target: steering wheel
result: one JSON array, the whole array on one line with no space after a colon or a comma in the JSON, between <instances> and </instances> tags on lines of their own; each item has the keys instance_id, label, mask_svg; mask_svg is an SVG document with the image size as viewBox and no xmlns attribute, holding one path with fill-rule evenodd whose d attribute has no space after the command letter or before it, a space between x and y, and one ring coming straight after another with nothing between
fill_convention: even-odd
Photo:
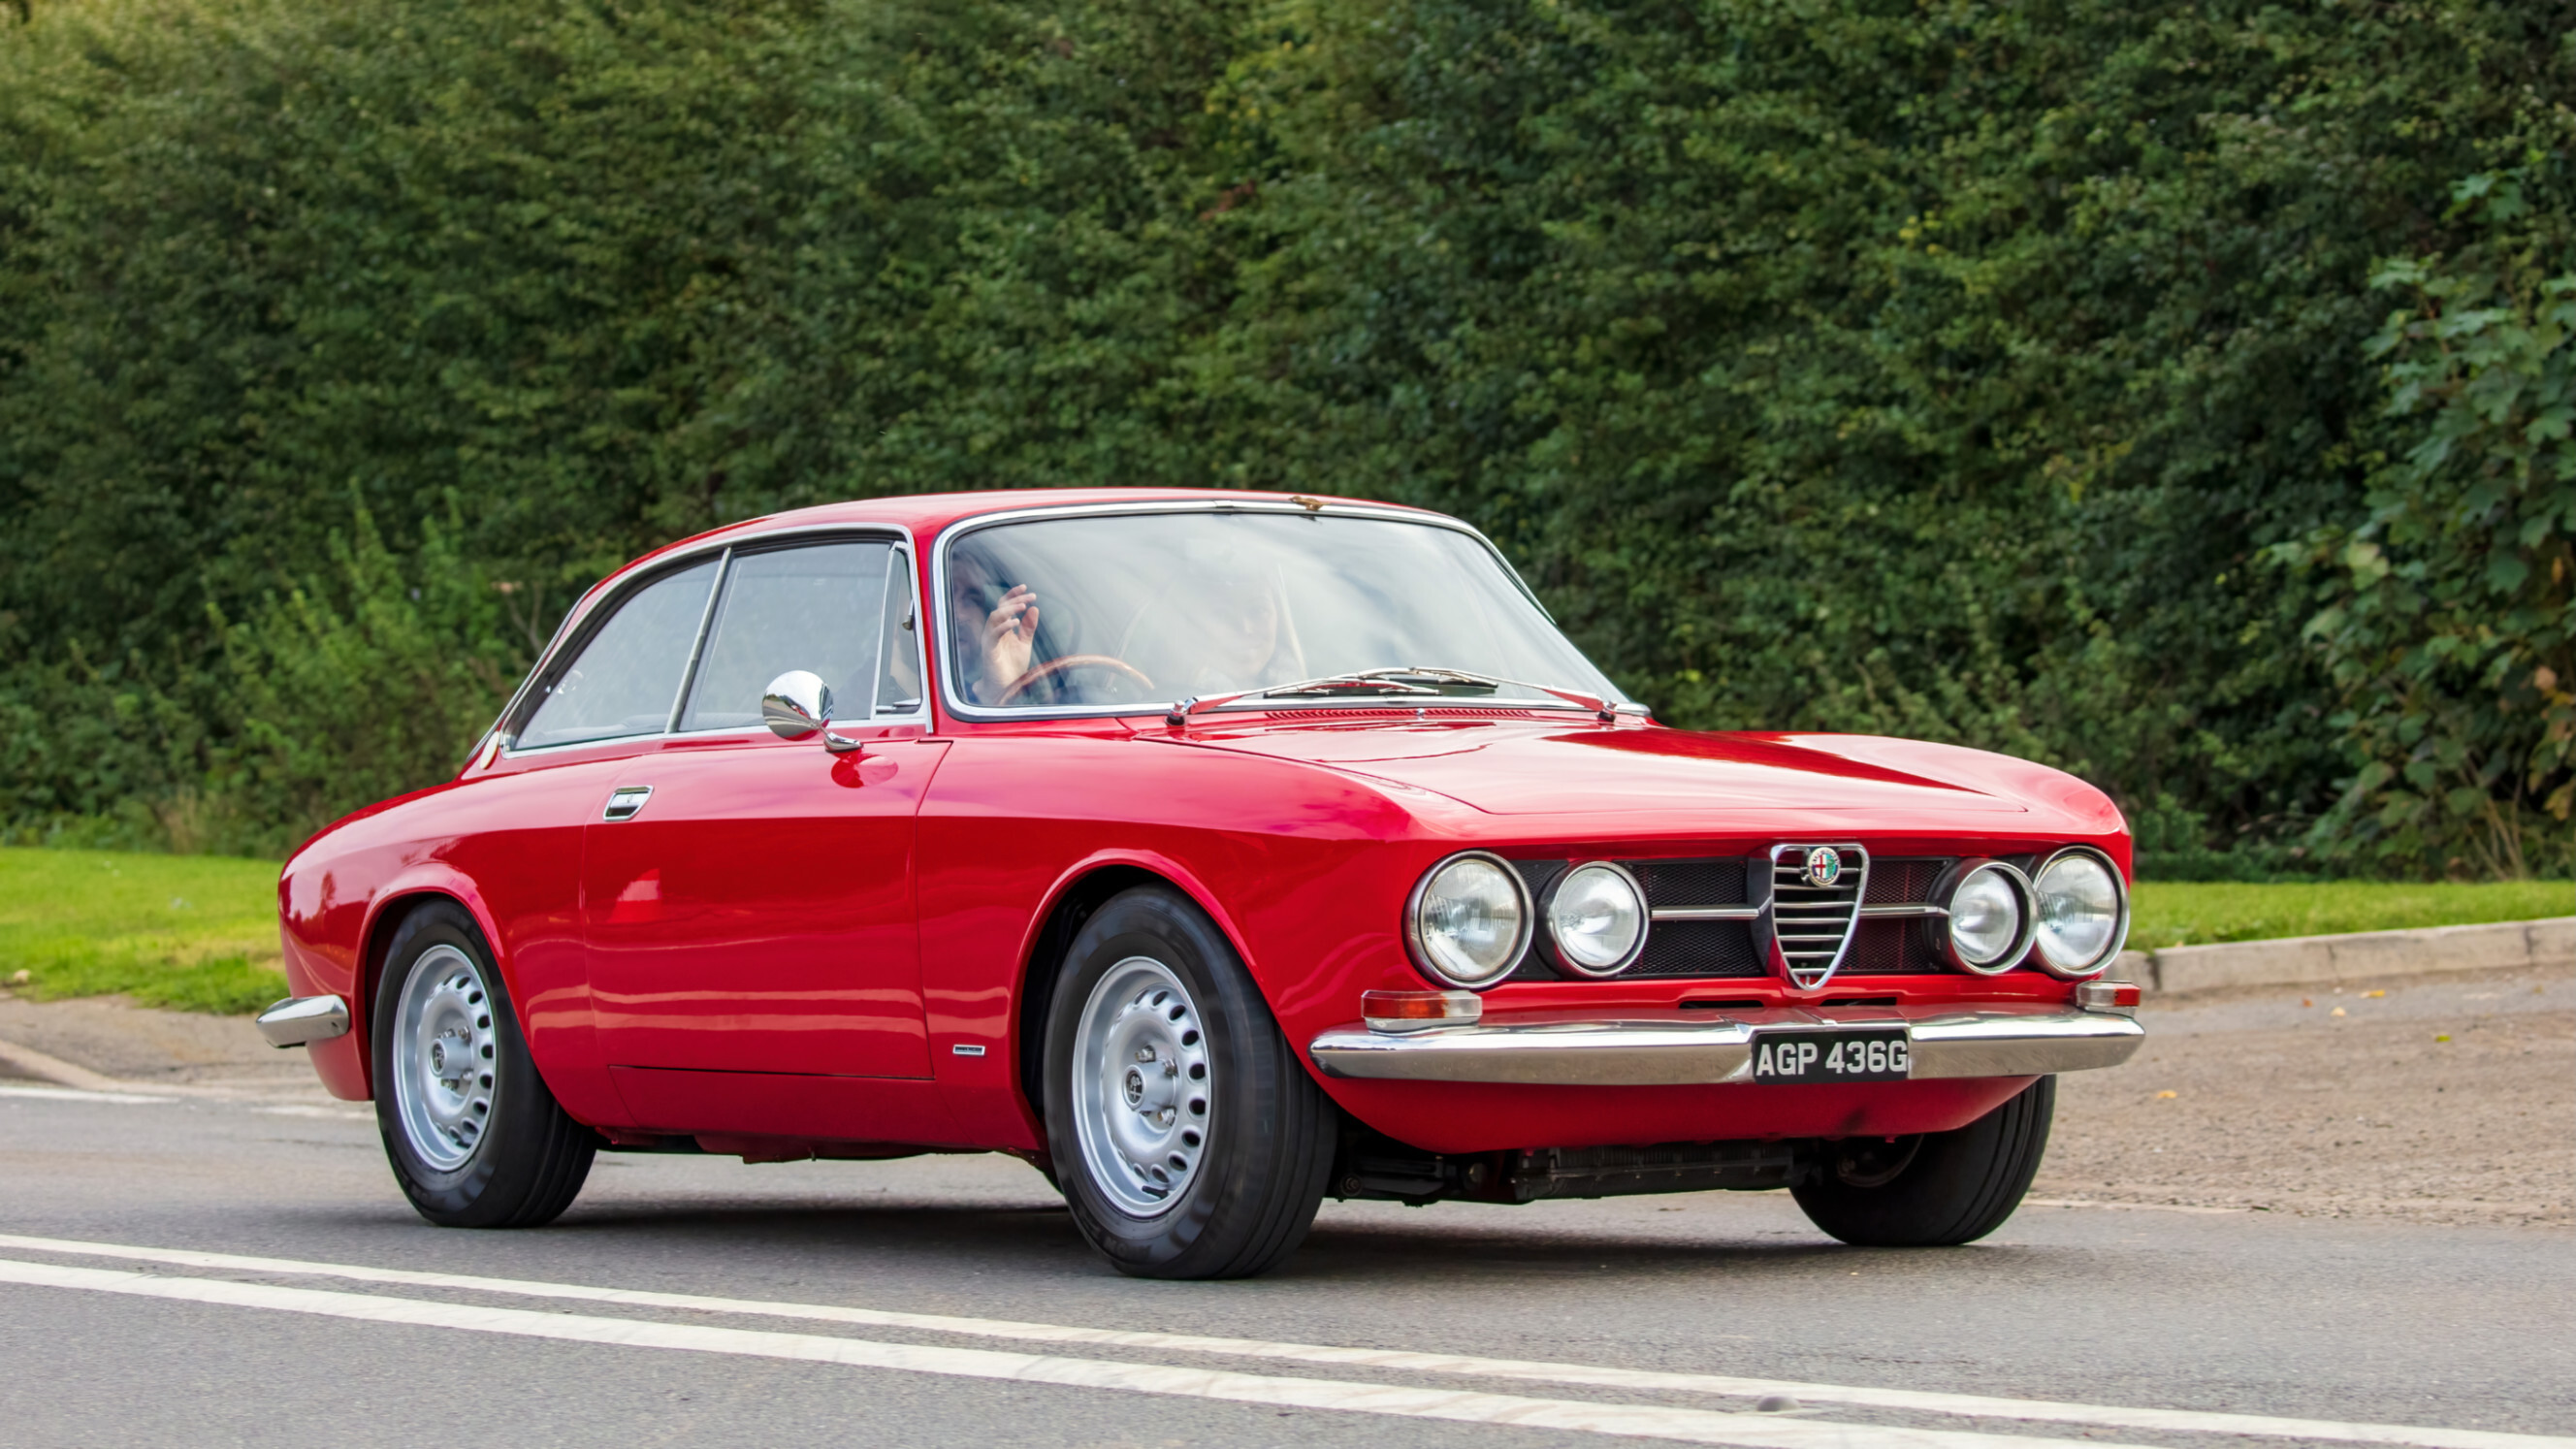
<instances>
[{"instance_id":1,"label":"steering wheel","mask_svg":"<svg viewBox=\"0 0 2576 1449\"><path fill-rule=\"evenodd\" d=\"M1004 690L991 707L1006 707L1018 699L1031 687L1062 672L1079 668L1105 669L1128 677L1150 692L1155 688L1150 678L1121 659L1102 654L1078 654L1062 656L1027 670Z\"/></svg>"}]
</instances>

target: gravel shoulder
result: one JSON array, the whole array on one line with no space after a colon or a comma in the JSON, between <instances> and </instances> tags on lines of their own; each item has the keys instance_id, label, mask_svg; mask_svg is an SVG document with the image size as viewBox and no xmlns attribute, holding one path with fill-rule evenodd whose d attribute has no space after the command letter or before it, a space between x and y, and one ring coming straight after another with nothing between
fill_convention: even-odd
<instances>
[{"instance_id":1,"label":"gravel shoulder","mask_svg":"<svg viewBox=\"0 0 2576 1449\"><path fill-rule=\"evenodd\" d=\"M0 991L0 1040L127 1082L153 1087L191 1089L234 1095L328 1101L302 1051L279 1051L260 1038L249 1018L141 1007L119 996L39 1002ZM26 1076L0 1057L0 1077Z\"/></svg>"},{"instance_id":2,"label":"gravel shoulder","mask_svg":"<svg viewBox=\"0 0 2576 1449\"><path fill-rule=\"evenodd\" d=\"M2127 1066L2063 1078L2054 1139L2031 1197L2040 1203L2173 1208L2466 1225L2576 1225L2576 970L2559 969L2200 994L2151 1004L2142 1013L2149 1039ZM245 1018L154 1010L111 997L40 1003L0 993L0 1039L124 1081L189 1092L327 1103L301 1053L269 1049Z\"/></svg>"},{"instance_id":3,"label":"gravel shoulder","mask_svg":"<svg viewBox=\"0 0 2576 1449\"><path fill-rule=\"evenodd\" d=\"M2576 1224L2576 970L2559 968L2199 994L2144 1009L2148 1040L2127 1066L2063 1079L2055 1135L2033 1198L2451 1224Z\"/></svg>"}]
</instances>

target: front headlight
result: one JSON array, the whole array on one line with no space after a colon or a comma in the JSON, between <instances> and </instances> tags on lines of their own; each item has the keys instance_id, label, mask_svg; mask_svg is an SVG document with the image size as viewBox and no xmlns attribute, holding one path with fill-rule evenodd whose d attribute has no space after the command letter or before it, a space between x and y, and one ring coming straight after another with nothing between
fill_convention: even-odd
<instances>
[{"instance_id":1,"label":"front headlight","mask_svg":"<svg viewBox=\"0 0 2576 1449\"><path fill-rule=\"evenodd\" d=\"M1996 974L2016 964L2029 945L2030 917L2027 880L2016 870L2000 862L1968 862L1948 895L1946 937L1950 956L1964 969L1982 974Z\"/></svg>"},{"instance_id":2,"label":"front headlight","mask_svg":"<svg viewBox=\"0 0 2576 1449\"><path fill-rule=\"evenodd\" d=\"M2037 905L2037 940L2042 963L2051 971L2070 977L2094 974L2107 965L2123 943L2127 921L2124 896L2118 875L2108 860L2088 849L2067 849L2046 861L2033 879Z\"/></svg>"},{"instance_id":3,"label":"front headlight","mask_svg":"<svg viewBox=\"0 0 2576 1449\"><path fill-rule=\"evenodd\" d=\"M1434 976L1460 987L1481 988L1500 980L1527 947L1532 917L1519 874L1500 858L1479 852L1453 856L1428 873L1416 890L1408 912L1408 934L1419 963Z\"/></svg>"},{"instance_id":4,"label":"front headlight","mask_svg":"<svg viewBox=\"0 0 2576 1449\"><path fill-rule=\"evenodd\" d=\"M1644 942L1648 913L1639 888L1627 871L1611 863L1593 862L1569 870L1549 896L1546 914L1550 940L1560 964L1580 975L1602 977L1614 975L1631 963Z\"/></svg>"}]
</instances>

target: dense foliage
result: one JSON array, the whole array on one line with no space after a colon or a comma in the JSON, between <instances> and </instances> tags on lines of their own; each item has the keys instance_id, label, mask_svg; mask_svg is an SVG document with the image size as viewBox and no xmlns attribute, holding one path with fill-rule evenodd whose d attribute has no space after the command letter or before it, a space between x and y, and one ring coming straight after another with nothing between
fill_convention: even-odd
<instances>
[{"instance_id":1,"label":"dense foliage","mask_svg":"<svg viewBox=\"0 0 2576 1449\"><path fill-rule=\"evenodd\" d=\"M2111 788L2166 871L2565 872L2576 783L2569 537L2575 3L1801 3L1797 0L1122 0L906 5L883 0L490 4L490 0L35 0L0 38L0 813L15 833L277 850L335 811L444 773L579 586L651 542L785 505L897 490L1116 482L1279 486L1400 498L1462 512L1497 536L1603 666L1678 723L1891 731L1968 741L2058 762Z\"/></svg>"}]
</instances>

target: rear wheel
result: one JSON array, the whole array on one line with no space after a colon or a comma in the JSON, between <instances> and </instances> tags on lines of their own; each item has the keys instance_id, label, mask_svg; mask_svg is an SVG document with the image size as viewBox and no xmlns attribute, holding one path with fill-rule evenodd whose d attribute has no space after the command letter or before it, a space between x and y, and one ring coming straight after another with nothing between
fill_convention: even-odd
<instances>
[{"instance_id":1,"label":"rear wheel","mask_svg":"<svg viewBox=\"0 0 2576 1449\"><path fill-rule=\"evenodd\" d=\"M442 900L419 907L396 930L373 1008L373 1078L380 1130L395 1177L416 1210L434 1224L463 1227L537 1226L553 1220L570 1205L585 1180L598 1144L597 1135L565 1114L535 1069L503 982L470 915Z\"/></svg>"},{"instance_id":2,"label":"rear wheel","mask_svg":"<svg viewBox=\"0 0 2576 1449\"><path fill-rule=\"evenodd\" d=\"M2055 1077L2044 1077L1983 1118L1955 1131L1895 1139L1857 1139L1830 1145L1819 1175L1792 1189L1797 1202L1817 1227L1846 1243L1863 1246L1950 1246L1977 1240L1999 1227L2021 1203L2044 1154L2053 1117Z\"/></svg>"},{"instance_id":3,"label":"rear wheel","mask_svg":"<svg viewBox=\"0 0 2576 1449\"><path fill-rule=\"evenodd\" d=\"M1335 1143L1337 1112L1308 1076L1226 938L1190 901L1165 887L1139 887L1113 898L1090 917L1071 944L1049 1009L1045 1045L1045 1105L1051 1162L1078 1228L1121 1271L1135 1276L1198 1279L1252 1276L1277 1265L1304 1239L1320 1203Z\"/></svg>"}]
</instances>

